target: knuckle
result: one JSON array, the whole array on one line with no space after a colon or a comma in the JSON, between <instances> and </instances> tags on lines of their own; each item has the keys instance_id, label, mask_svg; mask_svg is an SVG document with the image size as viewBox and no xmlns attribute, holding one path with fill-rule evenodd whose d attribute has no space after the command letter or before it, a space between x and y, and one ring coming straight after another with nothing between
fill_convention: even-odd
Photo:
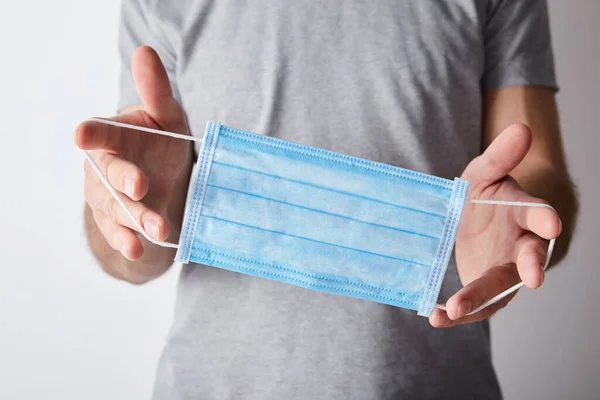
<instances>
[{"instance_id":1,"label":"knuckle","mask_svg":"<svg viewBox=\"0 0 600 400\"><path fill-rule=\"evenodd\" d=\"M541 239L537 235L533 234L528 234L528 235L520 239L520 243L515 247L514 252L514 256L516 260L522 259L522 257L529 257L533 256L538 255L543 248L543 243Z\"/></svg>"},{"instance_id":2,"label":"knuckle","mask_svg":"<svg viewBox=\"0 0 600 400\"><path fill-rule=\"evenodd\" d=\"M547 246L543 239L542 239L536 235L530 235L524 243L522 247L521 253L530 257L538 257L545 256Z\"/></svg>"},{"instance_id":3,"label":"knuckle","mask_svg":"<svg viewBox=\"0 0 600 400\"><path fill-rule=\"evenodd\" d=\"M96 162L99 165L103 165L105 164L105 160L107 156L108 153L106 151L100 150L94 150L96 151L92 151L92 157Z\"/></svg>"},{"instance_id":4,"label":"knuckle","mask_svg":"<svg viewBox=\"0 0 600 400\"><path fill-rule=\"evenodd\" d=\"M524 253L527 254L534 256L538 256L545 252L544 248L545 246L540 238L532 238L527 244L524 248Z\"/></svg>"},{"instance_id":5,"label":"knuckle","mask_svg":"<svg viewBox=\"0 0 600 400\"><path fill-rule=\"evenodd\" d=\"M143 207L139 213L138 218L138 219L142 224L143 226L143 222L151 218L157 222L159 225L160 223L160 221L156 221L156 218L152 218L151 214L150 216L150 211L149 209L144 207L144 209Z\"/></svg>"},{"instance_id":6,"label":"knuckle","mask_svg":"<svg viewBox=\"0 0 600 400\"><path fill-rule=\"evenodd\" d=\"M107 215L112 222L117 223L116 210L117 205L117 201L111 196L112 197L108 197L106 208L106 211Z\"/></svg>"},{"instance_id":7,"label":"knuckle","mask_svg":"<svg viewBox=\"0 0 600 400\"><path fill-rule=\"evenodd\" d=\"M536 256L540 257L541 260L545 259L547 252L547 245L543 242L540 240L535 247L535 252Z\"/></svg>"},{"instance_id":8,"label":"knuckle","mask_svg":"<svg viewBox=\"0 0 600 400\"><path fill-rule=\"evenodd\" d=\"M114 161L116 157L109 153L105 151L96 151L94 158L100 169L105 177L109 178L109 172Z\"/></svg>"},{"instance_id":9,"label":"knuckle","mask_svg":"<svg viewBox=\"0 0 600 400\"><path fill-rule=\"evenodd\" d=\"M110 178L114 173L118 173L118 170L115 170L115 165L116 157L111 155L105 154L104 159L103 167L106 178Z\"/></svg>"},{"instance_id":10,"label":"knuckle","mask_svg":"<svg viewBox=\"0 0 600 400\"><path fill-rule=\"evenodd\" d=\"M496 170L500 168L500 164L496 156L492 153L485 153L481 155L485 161L485 167L490 170Z\"/></svg>"},{"instance_id":11,"label":"knuckle","mask_svg":"<svg viewBox=\"0 0 600 400\"><path fill-rule=\"evenodd\" d=\"M142 226L144 226L144 222L150 219L156 223L158 231L163 233L165 226L165 222L162 217L158 216L154 211L144 206L143 205L138 215L136 215L138 220Z\"/></svg>"}]
</instances>

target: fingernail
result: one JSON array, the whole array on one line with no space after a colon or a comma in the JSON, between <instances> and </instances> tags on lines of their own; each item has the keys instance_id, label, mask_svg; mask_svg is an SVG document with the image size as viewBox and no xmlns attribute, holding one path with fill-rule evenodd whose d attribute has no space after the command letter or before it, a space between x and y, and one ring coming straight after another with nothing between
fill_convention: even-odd
<instances>
[{"instance_id":1,"label":"fingernail","mask_svg":"<svg viewBox=\"0 0 600 400\"><path fill-rule=\"evenodd\" d=\"M133 197L134 189L134 181L132 176L126 176L124 182L124 188L127 195L131 197L132 195Z\"/></svg>"},{"instance_id":2,"label":"fingernail","mask_svg":"<svg viewBox=\"0 0 600 400\"><path fill-rule=\"evenodd\" d=\"M437 315L439 316L436 319L436 326L441 327L439 328L447 327L451 325L452 321L448 319L448 318L441 315Z\"/></svg>"},{"instance_id":3,"label":"fingernail","mask_svg":"<svg viewBox=\"0 0 600 400\"><path fill-rule=\"evenodd\" d=\"M559 235L562 231L563 225L561 220L559 217Z\"/></svg>"},{"instance_id":4,"label":"fingernail","mask_svg":"<svg viewBox=\"0 0 600 400\"><path fill-rule=\"evenodd\" d=\"M460 318L464 316L468 313L470 312L472 304L470 300L463 300L459 305L457 313L457 318Z\"/></svg>"},{"instance_id":5,"label":"fingernail","mask_svg":"<svg viewBox=\"0 0 600 400\"><path fill-rule=\"evenodd\" d=\"M121 247L121 252L123 256L129 260L130 260L130 259L127 254L127 248L126 244L123 244Z\"/></svg>"},{"instance_id":6,"label":"fingernail","mask_svg":"<svg viewBox=\"0 0 600 400\"><path fill-rule=\"evenodd\" d=\"M151 220L146 220L144 223L144 228L147 234L151 237L156 240L158 240L158 236L159 232L158 231L158 227L157 223L153 220L149 219Z\"/></svg>"},{"instance_id":7,"label":"fingernail","mask_svg":"<svg viewBox=\"0 0 600 400\"><path fill-rule=\"evenodd\" d=\"M540 286L544 283L545 277L545 272L543 268L544 266L540 264L540 267L539 265L541 272L541 279Z\"/></svg>"}]
</instances>

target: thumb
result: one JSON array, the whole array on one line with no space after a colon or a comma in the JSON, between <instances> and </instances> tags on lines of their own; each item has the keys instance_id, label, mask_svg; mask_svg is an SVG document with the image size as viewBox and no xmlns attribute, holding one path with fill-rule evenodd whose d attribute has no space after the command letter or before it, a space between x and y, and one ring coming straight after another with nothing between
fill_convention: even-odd
<instances>
[{"instance_id":1,"label":"thumb","mask_svg":"<svg viewBox=\"0 0 600 400\"><path fill-rule=\"evenodd\" d=\"M525 157L531 147L532 139L532 135L530 130L525 124L513 124L500 133L483 154L479 156L469 163L461 177L478 184L490 184L503 178L511 172Z\"/></svg>"},{"instance_id":2,"label":"thumb","mask_svg":"<svg viewBox=\"0 0 600 400\"><path fill-rule=\"evenodd\" d=\"M146 112L161 126L167 126L182 122L183 116L183 112L180 106L173 96L173 93L166 70L157 53L154 49L148 46L140 46L134 52L132 58L132 72L136 88L144 106Z\"/></svg>"}]
</instances>

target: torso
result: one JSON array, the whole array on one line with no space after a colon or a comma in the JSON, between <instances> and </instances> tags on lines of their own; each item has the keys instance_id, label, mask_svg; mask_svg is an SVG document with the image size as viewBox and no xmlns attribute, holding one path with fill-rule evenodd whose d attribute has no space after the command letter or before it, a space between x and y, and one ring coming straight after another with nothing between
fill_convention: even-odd
<instances>
[{"instance_id":1,"label":"torso","mask_svg":"<svg viewBox=\"0 0 600 400\"><path fill-rule=\"evenodd\" d=\"M482 27L488 1L477 0L284 2L271 0L253 2L189 0L157 3L155 13L160 20L160 30L174 50L177 61L175 89L187 113L193 134L201 135L208 119L230 126L449 178L459 176L468 162L479 153L481 142L481 81L484 59ZM487 324L479 323L438 331L414 312L376 303L314 291L205 266L189 264L182 271L174 324L158 370L155 397L174 399L209 398L224 399L383 399L500 398L500 393L491 363ZM441 293L445 299L461 286L452 261Z\"/></svg>"}]
</instances>

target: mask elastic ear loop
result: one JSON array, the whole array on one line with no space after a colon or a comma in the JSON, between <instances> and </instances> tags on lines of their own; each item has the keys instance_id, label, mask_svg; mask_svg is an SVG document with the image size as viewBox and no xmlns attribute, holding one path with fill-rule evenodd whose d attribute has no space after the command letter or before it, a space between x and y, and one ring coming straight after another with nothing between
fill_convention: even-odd
<instances>
[{"instance_id":1,"label":"mask elastic ear loop","mask_svg":"<svg viewBox=\"0 0 600 400\"><path fill-rule=\"evenodd\" d=\"M507 201L483 200L467 199L466 202L476 204L498 205L513 206L532 207L545 208L549 208L555 211L553 207L547 204L527 202ZM504 291L484 303L466 315L472 315L499 301L519 289L525 285L521 282ZM549 243L546 259L543 269L546 270L549 264L553 252L556 239L551 239ZM447 310L446 306L438 304L434 307L443 310Z\"/></svg>"},{"instance_id":2,"label":"mask elastic ear loop","mask_svg":"<svg viewBox=\"0 0 600 400\"><path fill-rule=\"evenodd\" d=\"M159 246L171 248L177 248L180 246L174 243L157 241L148 235L140 223L121 198L121 197L107 179L91 156L89 151L84 150L85 155L93 170L113 197L125 212L139 232L150 242ZM165 131L139 126L108 120L97 118L90 118L89 120L109 125L141 131L195 142L202 142L202 138L198 138L191 136Z\"/></svg>"}]
</instances>

